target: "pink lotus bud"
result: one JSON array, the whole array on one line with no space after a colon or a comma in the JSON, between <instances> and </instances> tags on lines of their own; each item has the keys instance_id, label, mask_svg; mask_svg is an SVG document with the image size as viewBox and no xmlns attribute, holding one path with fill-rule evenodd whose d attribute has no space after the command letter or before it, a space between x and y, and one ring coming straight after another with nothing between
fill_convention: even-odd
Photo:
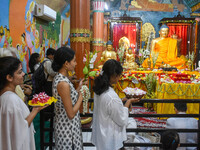
<instances>
[{"instance_id":1,"label":"pink lotus bud","mask_svg":"<svg viewBox=\"0 0 200 150\"><path fill-rule=\"evenodd\" d=\"M86 57L83 57L83 62L85 63L87 61Z\"/></svg>"}]
</instances>

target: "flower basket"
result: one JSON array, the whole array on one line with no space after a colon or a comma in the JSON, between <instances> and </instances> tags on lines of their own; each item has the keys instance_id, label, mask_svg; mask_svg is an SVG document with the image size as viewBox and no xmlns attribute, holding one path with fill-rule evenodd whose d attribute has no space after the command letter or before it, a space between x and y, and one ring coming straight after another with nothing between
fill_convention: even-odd
<instances>
[{"instance_id":1,"label":"flower basket","mask_svg":"<svg viewBox=\"0 0 200 150\"><path fill-rule=\"evenodd\" d=\"M144 96L145 96L145 94L139 95L133 94L135 95L126 94L125 92L126 97L129 99L133 98L140 99Z\"/></svg>"},{"instance_id":2,"label":"flower basket","mask_svg":"<svg viewBox=\"0 0 200 150\"><path fill-rule=\"evenodd\" d=\"M32 106L40 106L51 105L54 101L56 104L57 101L58 100L53 97L49 97L46 93L42 92L41 93L33 95L33 99L28 102L29 105Z\"/></svg>"},{"instance_id":3,"label":"flower basket","mask_svg":"<svg viewBox=\"0 0 200 150\"><path fill-rule=\"evenodd\" d=\"M136 88L126 87L123 91L128 99L132 98L136 98L141 99L146 93L147 92L142 90L138 88Z\"/></svg>"}]
</instances>

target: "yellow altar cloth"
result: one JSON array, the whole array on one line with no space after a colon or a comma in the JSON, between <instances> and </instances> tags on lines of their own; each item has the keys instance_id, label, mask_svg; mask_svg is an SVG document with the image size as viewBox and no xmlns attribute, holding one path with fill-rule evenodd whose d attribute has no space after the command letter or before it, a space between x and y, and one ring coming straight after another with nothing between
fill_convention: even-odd
<instances>
[{"instance_id":1,"label":"yellow altar cloth","mask_svg":"<svg viewBox=\"0 0 200 150\"><path fill-rule=\"evenodd\" d=\"M159 84L159 81L156 86L156 97L154 98L161 99L200 99L200 84L196 84L190 83L192 84L180 83L163 83ZM119 96L121 98L125 97L125 95L122 91L127 87L137 87L143 90L147 91L145 84L140 82L137 84L132 83L131 80L120 80L114 87L114 88L116 92ZM175 114L174 107L175 106L171 103L156 103L158 104L154 104L154 108L157 113L160 114ZM187 108L187 113L192 114L198 114L199 112L199 104L195 103L189 103L187 104L188 110ZM157 72L149 71L134 71L130 70L127 72L134 74L145 74L154 73L158 75L163 73L168 74L177 73L175 72L171 72L155 71ZM199 77L199 72L195 71L182 71L182 73L185 73L189 75L198 75Z\"/></svg>"},{"instance_id":2,"label":"yellow altar cloth","mask_svg":"<svg viewBox=\"0 0 200 150\"><path fill-rule=\"evenodd\" d=\"M161 84L157 84L156 91L156 95L157 99L195 99L200 99L200 84L196 84L170 83L163 83L160 85ZM159 114L175 114L174 107L173 103L158 103L156 108L156 112ZM199 112L199 104L195 103L188 103L187 106L187 113L190 114L198 114Z\"/></svg>"}]
</instances>

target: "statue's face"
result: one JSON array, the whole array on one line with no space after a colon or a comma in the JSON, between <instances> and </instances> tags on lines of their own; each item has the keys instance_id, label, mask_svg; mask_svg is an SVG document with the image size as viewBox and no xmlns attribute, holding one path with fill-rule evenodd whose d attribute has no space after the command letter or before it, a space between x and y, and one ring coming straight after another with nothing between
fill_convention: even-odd
<instances>
[{"instance_id":1,"label":"statue's face","mask_svg":"<svg viewBox=\"0 0 200 150\"><path fill-rule=\"evenodd\" d=\"M169 29L167 28L162 28L162 30L161 28L159 32L160 36L160 37L164 37L164 38L168 37Z\"/></svg>"},{"instance_id":2,"label":"statue's face","mask_svg":"<svg viewBox=\"0 0 200 150\"><path fill-rule=\"evenodd\" d=\"M110 51L111 51L113 47L111 46L113 45L107 45L107 50Z\"/></svg>"},{"instance_id":3,"label":"statue's face","mask_svg":"<svg viewBox=\"0 0 200 150\"><path fill-rule=\"evenodd\" d=\"M132 49L128 49L128 53L131 54L132 54Z\"/></svg>"}]
</instances>

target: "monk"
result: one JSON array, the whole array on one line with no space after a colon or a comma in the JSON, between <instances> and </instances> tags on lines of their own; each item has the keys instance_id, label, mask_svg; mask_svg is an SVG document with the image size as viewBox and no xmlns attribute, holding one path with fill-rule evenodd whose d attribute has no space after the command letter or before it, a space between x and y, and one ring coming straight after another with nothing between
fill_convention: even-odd
<instances>
[{"instance_id":1,"label":"monk","mask_svg":"<svg viewBox=\"0 0 200 150\"><path fill-rule=\"evenodd\" d=\"M176 67L177 69L181 69L185 68L185 60L181 59L182 58L177 57L177 40L172 38L168 37L169 29L167 25L162 25L159 32L160 36L159 38L155 38L151 43L151 55L150 60L151 58L151 68L153 67L152 58L153 54L152 56L153 52L155 55L158 54L157 60L155 65L154 68L159 68L164 62L164 64L168 64L168 66ZM148 68L148 66L147 62L149 58L148 58L143 62L142 66L145 68Z\"/></svg>"}]
</instances>

